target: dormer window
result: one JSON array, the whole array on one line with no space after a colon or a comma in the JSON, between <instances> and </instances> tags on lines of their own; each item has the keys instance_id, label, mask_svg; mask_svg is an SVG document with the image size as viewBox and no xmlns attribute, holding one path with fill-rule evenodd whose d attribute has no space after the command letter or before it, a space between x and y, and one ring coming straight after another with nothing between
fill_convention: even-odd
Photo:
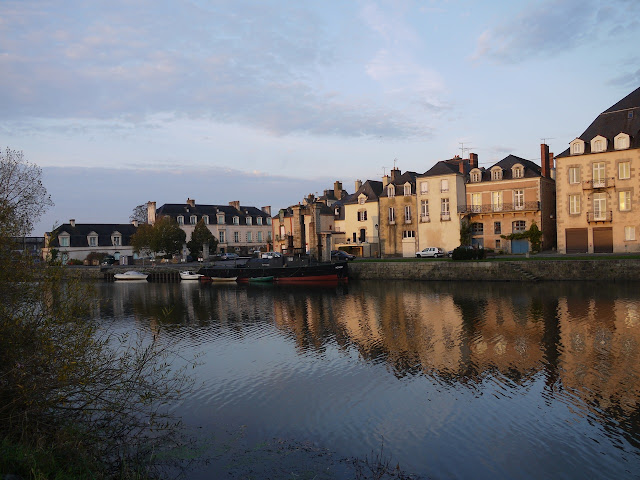
<instances>
[{"instance_id":1,"label":"dormer window","mask_svg":"<svg viewBox=\"0 0 640 480\"><path fill-rule=\"evenodd\" d=\"M411 184L408 183L404 185L404 196L410 196L411 194Z\"/></svg>"},{"instance_id":2,"label":"dormer window","mask_svg":"<svg viewBox=\"0 0 640 480\"><path fill-rule=\"evenodd\" d=\"M262 225L262 217L257 217L256 222L257 225Z\"/></svg>"},{"instance_id":3,"label":"dormer window","mask_svg":"<svg viewBox=\"0 0 640 480\"><path fill-rule=\"evenodd\" d=\"M184 225L184 216L180 215L181 216L177 216L177 221L178 225Z\"/></svg>"},{"instance_id":4,"label":"dormer window","mask_svg":"<svg viewBox=\"0 0 640 480\"><path fill-rule=\"evenodd\" d=\"M570 143L570 154L572 155L583 154L584 152L584 141L580 139L576 139Z\"/></svg>"},{"instance_id":5,"label":"dormer window","mask_svg":"<svg viewBox=\"0 0 640 480\"><path fill-rule=\"evenodd\" d=\"M358 198L358 202L360 205L364 205L367 199L367 196L363 194L361 194Z\"/></svg>"},{"instance_id":6,"label":"dormer window","mask_svg":"<svg viewBox=\"0 0 640 480\"><path fill-rule=\"evenodd\" d=\"M481 173L479 170L475 169L470 172L470 181L473 183L479 183L481 180Z\"/></svg>"},{"instance_id":7,"label":"dormer window","mask_svg":"<svg viewBox=\"0 0 640 480\"><path fill-rule=\"evenodd\" d=\"M87 237L89 247L97 247L98 245L98 235L96 232L92 231Z\"/></svg>"},{"instance_id":8,"label":"dormer window","mask_svg":"<svg viewBox=\"0 0 640 480\"><path fill-rule=\"evenodd\" d=\"M195 225L197 222L197 216L195 215L191 215L190 218L190 223L191 225Z\"/></svg>"},{"instance_id":9,"label":"dormer window","mask_svg":"<svg viewBox=\"0 0 640 480\"><path fill-rule=\"evenodd\" d=\"M222 213L217 215L217 223L220 224L225 224L225 217L224 213Z\"/></svg>"},{"instance_id":10,"label":"dormer window","mask_svg":"<svg viewBox=\"0 0 640 480\"><path fill-rule=\"evenodd\" d=\"M65 232L65 233L58 236L58 239L60 247L69 247L70 245L70 236L69 234Z\"/></svg>"},{"instance_id":11,"label":"dormer window","mask_svg":"<svg viewBox=\"0 0 640 480\"><path fill-rule=\"evenodd\" d=\"M205 225L209 225L209 216L207 215L203 215L202 218Z\"/></svg>"},{"instance_id":12,"label":"dormer window","mask_svg":"<svg viewBox=\"0 0 640 480\"><path fill-rule=\"evenodd\" d=\"M115 246L121 246L122 244L122 237L120 233L118 232L114 232L111 236L112 245Z\"/></svg>"},{"instance_id":13,"label":"dormer window","mask_svg":"<svg viewBox=\"0 0 640 480\"><path fill-rule=\"evenodd\" d=\"M395 189L394 185L389 185L387 188L387 193L388 197L392 198L395 197Z\"/></svg>"},{"instance_id":14,"label":"dormer window","mask_svg":"<svg viewBox=\"0 0 640 480\"><path fill-rule=\"evenodd\" d=\"M267 219L267 225L271 225L272 224L272 220L269 216Z\"/></svg>"},{"instance_id":15,"label":"dormer window","mask_svg":"<svg viewBox=\"0 0 640 480\"><path fill-rule=\"evenodd\" d=\"M524 174L524 168L521 164L517 164L512 167L512 174L513 178L523 178Z\"/></svg>"},{"instance_id":16,"label":"dormer window","mask_svg":"<svg viewBox=\"0 0 640 480\"><path fill-rule=\"evenodd\" d=\"M625 133L621 133L614 137L614 148L617 150L628 149L630 145L630 142L629 135Z\"/></svg>"},{"instance_id":17,"label":"dormer window","mask_svg":"<svg viewBox=\"0 0 640 480\"><path fill-rule=\"evenodd\" d=\"M491 179L495 181L502 180L502 169L498 167L491 169Z\"/></svg>"},{"instance_id":18,"label":"dormer window","mask_svg":"<svg viewBox=\"0 0 640 480\"><path fill-rule=\"evenodd\" d=\"M235 225L239 225L239 218L238 216L234 216L233 219L233 224Z\"/></svg>"},{"instance_id":19,"label":"dormer window","mask_svg":"<svg viewBox=\"0 0 640 480\"><path fill-rule=\"evenodd\" d=\"M607 150L607 140L604 136L598 135L591 140L591 151L592 153L596 153L603 152Z\"/></svg>"},{"instance_id":20,"label":"dormer window","mask_svg":"<svg viewBox=\"0 0 640 480\"><path fill-rule=\"evenodd\" d=\"M246 224L248 225L252 225L252 219L249 215L247 218L246 216Z\"/></svg>"}]
</instances>

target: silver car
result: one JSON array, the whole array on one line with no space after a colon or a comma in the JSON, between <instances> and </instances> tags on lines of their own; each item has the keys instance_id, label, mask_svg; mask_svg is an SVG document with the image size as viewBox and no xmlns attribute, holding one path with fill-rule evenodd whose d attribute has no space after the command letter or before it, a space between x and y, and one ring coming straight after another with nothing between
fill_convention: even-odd
<instances>
[{"instance_id":1,"label":"silver car","mask_svg":"<svg viewBox=\"0 0 640 480\"><path fill-rule=\"evenodd\" d=\"M441 257L444 255L444 251L441 249L437 247L427 247L422 250L417 252L416 253L416 257L419 258L426 258L430 257L435 258Z\"/></svg>"}]
</instances>

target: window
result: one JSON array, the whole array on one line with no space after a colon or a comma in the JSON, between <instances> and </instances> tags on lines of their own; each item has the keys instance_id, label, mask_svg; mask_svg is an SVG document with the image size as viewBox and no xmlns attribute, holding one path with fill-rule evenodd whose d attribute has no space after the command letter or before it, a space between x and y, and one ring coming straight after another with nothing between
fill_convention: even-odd
<instances>
[{"instance_id":1,"label":"window","mask_svg":"<svg viewBox=\"0 0 640 480\"><path fill-rule=\"evenodd\" d=\"M395 197L395 189L394 185L388 185L387 189L387 193L388 197L392 198Z\"/></svg>"},{"instance_id":2,"label":"window","mask_svg":"<svg viewBox=\"0 0 640 480\"><path fill-rule=\"evenodd\" d=\"M98 242L98 237L96 236L90 236L89 239L89 246L92 247L96 247Z\"/></svg>"},{"instance_id":3,"label":"window","mask_svg":"<svg viewBox=\"0 0 640 480\"><path fill-rule=\"evenodd\" d=\"M366 201L366 196L362 195L361 195L358 200L358 201L360 205L364 205Z\"/></svg>"},{"instance_id":4,"label":"window","mask_svg":"<svg viewBox=\"0 0 640 480\"><path fill-rule=\"evenodd\" d=\"M209 216L207 215L203 215L202 218L204 222L205 225L209 225Z\"/></svg>"},{"instance_id":5,"label":"window","mask_svg":"<svg viewBox=\"0 0 640 480\"><path fill-rule=\"evenodd\" d=\"M449 190L449 184L448 179L442 179L441 182L441 192L448 192Z\"/></svg>"},{"instance_id":6,"label":"window","mask_svg":"<svg viewBox=\"0 0 640 480\"><path fill-rule=\"evenodd\" d=\"M580 183L580 168L578 167L570 167L569 170L569 183L572 184L576 184Z\"/></svg>"},{"instance_id":7,"label":"window","mask_svg":"<svg viewBox=\"0 0 640 480\"><path fill-rule=\"evenodd\" d=\"M602 220L606 220L606 193L595 193L593 196L593 216L595 221Z\"/></svg>"},{"instance_id":8,"label":"window","mask_svg":"<svg viewBox=\"0 0 640 480\"><path fill-rule=\"evenodd\" d=\"M183 225L184 223L184 217L180 215L181 216L177 216L177 221L178 225Z\"/></svg>"},{"instance_id":9,"label":"window","mask_svg":"<svg viewBox=\"0 0 640 480\"><path fill-rule=\"evenodd\" d=\"M492 205L493 211L502 211L503 207L503 195L501 191L497 191L499 192L493 192L491 193L492 197Z\"/></svg>"},{"instance_id":10,"label":"window","mask_svg":"<svg viewBox=\"0 0 640 480\"><path fill-rule=\"evenodd\" d=\"M584 143L585 142L580 139L575 139L572 143L571 141L570 151L571 155L580 154L584 153Z\"/></svg>"},{"instance_id":11,"label":"window","mask_svg":"<svg viewBox=\"0 0 640 480\"><path fill-rule=\"evenodd\" d=\"M410 196L411 194L411 185L409 184L405 184L404 187L404 196Z\"/></svg>"},{"instance_id":12,"label":"window","mask_svg":"<svg viewBox=\"0 0 640 480\"><path fill-rule=\"evenodd\" d=\"M429 216L429 204L428 200L421 200L421 216L424 218L428 218Z\"/></svg>"},{"instance_id":13,"label":"window","mask_svg":"<svg viewBox=\"0 0 640 480\"><path fill-rule=\"evenodd\" d=\"M258 233L257 231L257 240L259 243L263 242L263 232L259 231Z\"/></svg>"},{"instance_id":14,"label":"window","mask_svg":"<svg viewBox=\"0 0 640 480\"><path fill-rule=\"evenodd\" d=\"M415 238L415 231L410 230L407 230L403 231L403 238Z\"/></svg>"},{"instance_id":15,"label":"window","mask_svg":"<svg viewBox=\"0 0 640 480\"><path fill-rule=\"evenodd\" d=\"M272 238L272 233L273 232L269 231L267 233L267 241L270 242L271 242Z\"/></svg>"},{"instance_id":16,"label":"window","mask_svg":"<svg viewBox=\"0 0 640 480\"><path fill-rule=\"evenodd\" d=\"M622 211L627 211L631 210L631 192L629 191L620 191L619 194L619 210Z\"/></svg>"},{"instance_id":17,"label":"window","mask_svg":"<svg viewBox=\"0 0 640 480\"><path fill-rule=\"evenodd\" d=\"M411 207L407 205L404 209L405 221L405 223L410 223L412 219L411 212Z\"/></svg>"},{"instance_id":18,"label":"window","mask_svg":"<svg viewBox=\"0 0 640 480\"><path fill-rule=\"evenodd\" d=\"M225 243L225 232L226 231L222 230L218 232L219 238L219 243Z\"/></svg>"},{"instance_id":19,"label":"window","mask_svg":"<svg viewBox=\"0 0 640 480\"><path fill-rule=\"evenodd\" d=\"M481 178L481 177L480 173L476 171L477 172L472 172L470 176L470 179L472 183L476 183L480 182Z\"/></svg>"},{"instance_id":20,"label":"window","mask_svg":"<svg viewBox=\"0 0 640 480\"><path fill-rule=\"evenodd\" d=\"M625 241L634 241L635 239L635 226L625 226Z\"/></svg>"},{"instance_id":21,"label":"window","mask_svg":"<svg viewBox=\"0 0 640 480\"><path fill-rule=\"evenodd\" d=\"M390 224L394 224L395 222L395 212L394 207L390 207L389 210L389 222Z\"/></svg>"},{"instance_id":22,"label":"window","mask_svg":"<svg viewBox=\"0 0 640 480\"><path fill-rule=\"evenodd\" d=\"M492 180L496 181L497 180L501 180L502 178L502 171L500 168L496 168L491 171L491 176Z\"/></svg>"},{"instance_id":23,"label":"window","mask_svg":"<svg viewBox=\"0 0 640 480\"><path fill-rule=\"evenodd\" d=\"M570 209L569 214L574 215L580 214L581 210L581 199L580 195L569 195L569 201Z\"/></svg>"},{"instance_id":24,"label":"window","mask_svg":"<svg viewBox=\"0 0 640 480\"><path fill-rule=\"evenodd\" d=\"M262 217L257 217L256 219L256 223L257 225L261 225L263 224L263 220Z\"/></svg>"},{"instance_id":25,"label":"window","mask_svg":"<svg viewBox=\"0 0 640 480\"><path fill-rule=\"evenodd\" d=\"M626 149L629 148L629 135L628 135L624 133L619 133L614 139L614 146L616 150Z\"/></svg>"},{"instance_id":26,"label":"window","mask_svg":"<svg viewBox=\"0 0 640 480\"><path fill-rule=\"evenodd\" d=\"M471 231L472 235L483 235L483 223L476 222L471 224Z\"/></svg>"},{"instance_id":27,"label":"window","mask_svg":"<svg viewBox=\"0 0 640 480\"><path fill-rule=\"evenodd\" d=\"M267 225L271 225L272 224L272 220L269 216L267 219Z\"/></svg>"},{"instance_id":28,"label":"window","mask_svg":"<svg viewBox=\"0 0 640 480\"><path fill-rule=\"evenodd\" d=\"M252 217L248 216L247 218L246 216L246 224L248 225L252 225Z\"/></svg>"},{"instance_id":29,"label":"window","mask_svg":"<svg viewBox=\"0 0 640 480\"><path fill-rule=\"evenodd\" d=\"M471 196L471 211L475 213L477 213L481 212L481 202L482 194L480 193L472 193Z\"/></svg>"},{"instance_id":30,"label":"window","mask_svg":"<svg viewBox=\"0 0 640 480\"><path fill-rule=\"evenodd\" d=\"M191 225L195 225L197 222L197 216L195 215L191 215L190 218L190 223Z\"/></svg>"},{"instance_id":31,"label":"window","mask_svg":"<svg viewBox=\"0 0 640 480\"><path fill-rule=\"evenodd\" d=\"M449 198L442 198L441 201L441 220L450 220L450 209Z\"/></svg>"},{"instance_id":32,"label":"window","mask_svg":"<svg viewBox=\"0 0 640 480\"><path fill-rule=\"evenodd\" d=\"M501 247L501 241L500 239L496 239L495 243L495 247L496 249L500 249Z\"/></svg>"},{"instance_id":33,"label":"window","mask_svg":"<svg viewBox=\"0 0 640 480\"><path fill-rule=\"evenodd\" d=\"M61 247L69 247L70 241L70 237L68 236L59 236L58 239L59 239L59 243Z\"/></svg>"},{"instance_id":34,"label":"window","mask_svg":"<svg viewBox=\"0 0 640 480\"><path fill-rule=\"evenodd\" d=\"M497 221L499 222L494 222L494 234L501 234L501 222Z\"/></svg>"},{"instance_id":35,"label":"window","mask_svg":"<svg viewBox=\"0 0 640 480\"><path fill-rule=\"evenodd\" d=\"M426 181L422 181L420 185L421 193L425 194L428 193L429 189L428 186L428 182Z\"/></svg>"},{"instance_id":36,"label":"window","mask_svg":"<svg viewBox=\"0 0 640 480\"><path fill-rule=\"evenodd\" d=\"M217 217L217 223L220 224L225 224L225 215L223 214L218 214Z\"/></svg>"},{"instance_id":37,"label":"window","mask_svg":"<svg viewBox=\"0 0 640 480\"><path fill-rule=\"evenodd\" d=\"M619 165L619 179L629 179L630 177L630 162L626 161L627 162L620 162Z\"/></svg>"},{"instance_id":38,"label":"window","mask_svg":"<svg viewBox=\"0 0 640 480\"><path fill-rule=\"evenodd\" d=\"M247 232L246 237L246 239L247 243L251 243L253 240L252 232Z\"/></svg>"},{"instance_id":39,"label":"window","mask_svg":"<svg viewBox=\"0 0 640 480\"><path fill-rule=\"evenodd\" d=\"M517 167L513 169L513 177L516 178L522 178L523 176L523 168L521 167Z\"/></svg>"},{"instance_id":40,"label":"window","mask_svg":"<svg viewBox=\"0 0 640 480\"><path fill-rule=\"evenodd\" d=\"M592 153L604 152L607 148L607 141L605 137L598 135L591 140L591 149Z\"/></svg>"},{"instance_id":41,"label":"window","mask_svg":"<svg viewBox=\"0 0 640 480\"><path fill-rule=\"evenodd\" d=\"M235 230L233 237L234 237L234 241L235 243L239 243L240 241L240 233L236 231Z\"/></svg>"},{"instance_id":42,"label":"window","mask_svg":"<svg viewBox=\"0 0 640 480\"><path fill-rule=\"evenodd\" d=\"M593 187L596 188L605 186L605 166L604 162L598 162L593 164Z\"/></svg>"},{"instance_id":43,"label":"window","mask_svg":"<svg viewBox=\"0 0 640 480\"><path fill-rule=\"evenodd\" d=\"M514 233L519 232L524 232L526 229L526 222L523 220L518 220L513 222L513 231Z\"/></svg>"},{"instance_id":44,"label":"window","mask_svg":"<svg viewBox=\"0 0 640 480\"><path fill-rule=\"evenodd\" d=\"M357 213L357 217L358 221L366 221L367 219L367 210L365 209L363 210L359 210Z\"/></svg>"},{"instance_id":45,"label":"window","mask_svg":"<svg viewBox=\"0 0 640 480\"><path fill-rule=\"evenodd\" d=\"M360 233L359 240L361 242L366 242L366 231L363 227L363 229L360 229Z\"/></svg>"},{"instance_id":46,"label":"window","mask_svg":"<svg viewBox=\"0 0 640 480\"><path fill-rule=\"evenodd\" d=\"M120 246L121 244L121 236L119 235L113 235L112 238L112 245L115 246Z\"/></svg>"},{"instance_id":47,"label":"window","mask_svg":"<svg viewBox=\"0 0 640 480\"><path fill-rule=\"evenodd\" d=\"M233 218L233 224L235 225L239 225L239 217L235 216Z\"/></svg>"},{"instance_id":48,"label":"window","mask_svg":"<svg viewBox=\"0 0 640 480\"><path fill-rule=\"evenodd\" d=\"M514 191L514 207L516 210L520 210L524 209L524 190L520 189Z\"/></svg>"}]
</instances>

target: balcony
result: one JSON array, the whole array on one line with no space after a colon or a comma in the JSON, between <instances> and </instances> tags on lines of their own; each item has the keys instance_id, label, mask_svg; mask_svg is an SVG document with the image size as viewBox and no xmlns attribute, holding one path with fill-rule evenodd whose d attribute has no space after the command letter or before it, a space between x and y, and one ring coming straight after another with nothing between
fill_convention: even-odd
<instances>
[{"instance_id":1,"label":"balcony","mask_svg":"<svg viewBox=\"0 0 640 480\"><path fill-rule=\"evenodd\" d=\"M476 205L462 206L458 206L457 210L459 214L470 214L493 213L499 212L502 213L506 212L529 211L540 211L540 201L531 201L518 204L514 203L490 204Z\"/></svg>"},{"instance_id":2,"label":"balcony","mask_svg":"<svg viewBox=\"0 0 640 480\"><path fill-rule=\"evenodd\" d=\"M582 182L582 186L583 190L591 190L611 188L615 187L615 177L608 177L606 178L590 180Z\"/></svg>"},{"instance_id":3,"label":"balcony","mask_svg":"<svg viewBox=\"0 0 640 480\"><path fill-rule=\"evenodd\" d=\"M612 211L601 211L599 212L587 212L587 222L589 223L608 222L612 222Z\"/></svg>"}]
</instances>

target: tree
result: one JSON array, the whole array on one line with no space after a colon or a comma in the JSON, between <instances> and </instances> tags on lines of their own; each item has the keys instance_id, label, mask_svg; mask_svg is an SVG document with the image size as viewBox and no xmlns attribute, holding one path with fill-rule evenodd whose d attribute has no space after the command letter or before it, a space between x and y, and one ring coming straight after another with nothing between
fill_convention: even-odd
<instances>
[{"instance_id":1,"label":"tree","mask_svg":"<svg viewBox=\"0 0 640 480\"><path fill-rule=\"evenodd\" d=\"M154 227L146 223L144 223L139 225L135 234L131 237L130 241L134 251L146 256L147 256L151 253L158 253L152 249L152 245L156 245L153 241Z\"/></svg>"},{"instance_id":2,"label":"tree","mask_svg":"<svg viewBox=\"0 0 640 480\"><path fill-rule=\"evenodd\" d=\"M205 224L203 219L201 219L196 225L191 235L191 239L187 244L188 249L193 256L200 257L203 249L203 245L207 244L209 245L209 249L214 251L217 247L218 242L211 232Z\"/></svg>"},{"instance_id":3,"label":"tree","mask_svg":"<svg viewBox=\"0 0 640 480\"><path fill-rule=\"evenodd\" d=\"M174 219L168 216L163 216L157 220L153 227L153 233L150 247L152 252L163 252L167 255L172 255L180 253L186 240L186 233L180 227Z\"/></svg>"},{"instance_id":4,"label":"tree","mask_svg":"<svg viewBox=\"0 0 640 480\"><path fill-rule=\"evenodd\" d=\"M462 220L460 226L460 245L471 245L471 229L470 222L466 218Z\"/></svg>"},{"instance_id":5,"label":"tree","mask_svg":"<svg viewBox=\"0 0 640 480\"><path fill-rule=\"evenodd\" d=\"M148 210L146 204L140 204L133 209L132 213L129 218L130 221L136 221L140 224L148 224Z\"/></svg>"}]
</instances>

